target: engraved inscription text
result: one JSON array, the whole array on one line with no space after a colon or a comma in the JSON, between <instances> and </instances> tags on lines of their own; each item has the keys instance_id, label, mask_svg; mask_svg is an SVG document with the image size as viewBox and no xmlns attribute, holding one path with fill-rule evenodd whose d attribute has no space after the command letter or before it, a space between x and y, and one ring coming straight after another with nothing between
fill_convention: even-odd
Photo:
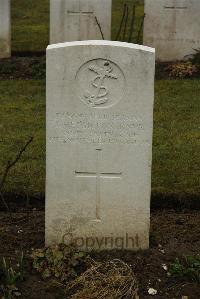
<instances>
[{"instance_id":1,"label":"engraved inscription text","mask_svg":"<svg viewBox=\"0 0 200 299\"><path fill-rule=\"evenodd\" d=\"M98 116L94 113L78 113L62 112L56 114L55 120L51 122L52 130L54 135L50 137L50 142L60 142L64 143L69 142L75 142L89 144L103 144L118 143L128 144L141 143L139 142L145 143L146 141L142 139L143 134L144 130L143 125L141 120L132 115L114 114L108 113L104 113Z\"/></svg>"}]
</instances>

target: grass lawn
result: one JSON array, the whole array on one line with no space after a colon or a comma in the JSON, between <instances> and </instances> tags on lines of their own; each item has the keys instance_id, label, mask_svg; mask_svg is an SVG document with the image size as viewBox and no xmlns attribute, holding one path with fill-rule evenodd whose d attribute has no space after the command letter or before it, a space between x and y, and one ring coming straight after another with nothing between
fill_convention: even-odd
<instances>
[{"instance_id":1,"label":"grass lawn","mask_svg":"<svg viewBox=\"0 0 200 299\"><path fill-rule=\"evenodd\" d=\"M12 51L23 52L36 52L45 51L46 48L49 42L49 0L12 0L11 3L12 28Z\"/></svg>"},{"instance_id":2,"label":"grass lawn","mask_svg":"<svg viewBox=\"0 0 200 299\"><path fill-rule=\"evenodd\" d=\"M156 87L154 122L153 168L152 175L152 194L159 193L163 196L173 194L179 197L186 195L200 196L200 192L199 188L200 182L200 140L199 119L200 107L199 109L200 89L199 80L157 80ZM45 82L41 80L13 80L13 81L0 81L0 100L1 104L0 115L1 122L0 125L0 170L1 175L8 159L12 159L30 136L34 135L34 140L16 166L12 169L5 187L5 191L10 193L25 194L32 196L44 196L45 178Z\"/></svg>"},{"instance_id":3,"label":"grass lawn","mask_svg":"<svg viewBox=\"0 0 200 299\"><path fill-rule=\"evenodd\" d=\"M187 195L191 196L199 196L200 174L200 143L199 112L200 88L199 80L156 80L156 93L155 102L154 125L153 163L152 176L152 194L168 195L173 194L179 197ZM31 196L44 196L45 176L45 82L41 80L0 80L0 100L1 104L0 115L0 174L2 174L7 160L12 159L30 136L34 135L34 140L22 158L11 172L5 186L5 191L10 193L27 194ZM12 0L12 50L20 52L44 52L49 40L49 0ZM124 2L129 5L129 14L131 14L133 0L113 0L112 25L112 39L116 36L123 11ZM136 40L142 17L144 8L142 4L138 4L136 8L136 14L134 40ZM34 78L43 78L43 71L39 77L40 65L30 62L30 68L26 67L26 71L30 69L35 74ZM5 73L10 74L18 67L17 61L12 64L5 64ZM130 18L127 26L130 27ZM24 71L19 69L19 73ZM25 71L24 78L27 75Z\"/></svg>"},{"instance_id":4,"label":"grass lawn","mask_svg":"<svg viewBox=\"0 0 200 299\"><path fill-rule=\"evenodd\" d=\"M200 190L199 188L200 184L200 127L199 123L200 107L199 103L200 99L200 81L198 80L184 80L156 81L155 88L154 132L153 153L152 186L152 191L163 194L167 194L171 193L180 196L185 194L189 195L200 196Z\"/></svg>"},{"instance_id":5,"label":"grass lawn","mask_svg":"<svg viewBox=\"0 0 200 299\"><path fill-rule=\"evenodd\" d=\"M20 80L16 81L0 81L0 100L1 104L0 115L0 172L3 172L6 165L6 161L13 159L29 138L31 136L35 136L33 141L14 168L11 171L6 184L5 189L9 193L39 196L44 193L45 163L45 81L35 81L31 80L27 81Z\"/></svg>"},{"instance_id":6,"label":"grass lawn","mask_svg":"<svg viewBox=\"0 0 200 299\"><path fill-rule=\"evenodd\" d=\"M12 0L11 6L12 22L12 51L17 52L44 52L49 42L49 0ZM135 0L113 0L112 19L112 39L115 39L119 26L123 12L123 6L125 2L129 7L129 20L127 26L127 33L126 38L128 38L128 34L130 26L131 18L132 7L134 2L138 2ZM133 41L137 41L137 34L139 29L144 8L142 4L137 4L136 11L135 26L135 30L133 36Z\"/></svg>"}]
</instances>

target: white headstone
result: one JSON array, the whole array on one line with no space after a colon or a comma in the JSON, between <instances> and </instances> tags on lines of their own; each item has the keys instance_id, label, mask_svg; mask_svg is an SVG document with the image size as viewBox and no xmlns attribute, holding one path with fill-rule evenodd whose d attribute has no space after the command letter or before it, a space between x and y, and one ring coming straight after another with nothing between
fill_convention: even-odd
<instances>
[{"instance_id":1,"label":"white headstone","mask_svg":"<svg viewBox=\"0 0 200 299\"><path fill-rule=\"evenodd\" d=\"M105 41L83 41L52 45L47 48L47 137L46 224L46 244L63 241L67 243L73 243L82 249L105 249L122 248L135 250L148 247L149 235L152 138L154 85L154 66L155 62L154 49L133 44Z\"/></svg>"},{"instance_id":2,"label":"white headstone","mask_svg":"<svg viewBox=\"0 0 200 299\"><path fill-rule=\"evenodd\" d=\"M10 21L10 0L0 0L0 58L5 58L10 57L11 53L11 49L10 32L11 28Z\"/></svg>"},{"instance_id":3,"label":"white headstone","mask_svg":"<svg viewBox=\"0 0 200 299\"><path fill-rule=\"evenodd\" d=\"M50 43L52 44L62 42L72 41L87 40L98 40L105 39L109 40L111 37L111 20L112 0L50 0Z\"/></svg>"},{"instance_id":4,"label":"white headstone","mask_svg":"<svg viewBox=\"0 0 200 299\"><path fill-rule=\"evenodd\" d=\"M145 15L143 44L156 48L156 59L162 61L166 61L181 60L194 53L194 49L200 48L200 0L145 0Z\"/></svg>"}]
</instances>

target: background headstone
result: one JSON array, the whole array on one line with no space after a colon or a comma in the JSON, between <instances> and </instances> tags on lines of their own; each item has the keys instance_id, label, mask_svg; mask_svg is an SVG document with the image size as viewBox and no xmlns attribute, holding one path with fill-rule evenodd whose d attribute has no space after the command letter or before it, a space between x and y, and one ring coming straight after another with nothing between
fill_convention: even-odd
<instances>
[{"instance_id":1,"label":"background headstone","mask_svg":"<svg viewBox=\"0 0 200 299\"><path fill-rule=\"evenodd\" d=\"M111 36L111 20L112 0L50 0L50 42L51 44L55 43L71 41L103 39L101 34L103 34L104 39L110 40Z\"/></svg>"},{"instance_id":2,"label":"background headstone","mask_svg":"<svg viewBox=\"0 0 200 299\"><path fill-rule=\"evenodd\" d=\"M10 0L0 0L0 58L5 58L10 57L11 53L11 41L10 34L11 29L10 18Z\"/></svg>"},{"instance_id":3,"label":"background headstone","mask_svg":"<svg viewBox=\"0 0 200 299\"><path fill-rule=\"evenodd\" d=\"M143 44L149 46L156 48L156 59L162 61L166 61L181 60L194 53L194 49L200 48L200 0L145 0L145 18L144 27Z\"/></svg>"},{"instance_id":4,"label":"background headstone","mask_svg":"<svg viewBox=\"0 0 200 299\"><path fill-rule=\"evenodd\" d=\"M61 241L63 236L66 243L72 241L83 249L98 249L127 248L135 250L148 247L149 238L151 171L152 139L154 79L154 66L155 62L154 49L142 46L126 43L103 41L82 41L53 45L48 47L47 52L47 144L46 217L46 244Z\"/></svg>"}]
</instances>

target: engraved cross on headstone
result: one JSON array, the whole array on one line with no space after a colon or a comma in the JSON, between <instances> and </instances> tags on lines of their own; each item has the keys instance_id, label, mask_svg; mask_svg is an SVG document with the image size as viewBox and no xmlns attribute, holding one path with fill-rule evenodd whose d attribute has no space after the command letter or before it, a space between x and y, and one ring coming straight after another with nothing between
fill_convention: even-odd
<instances>
[{"instance_id":1,"label":"engraved cross on headstone","mask_svg":"<svg viewBox=\"0 0 200 299\"><path fill-rule=\"evenodd\" d=\"M168 5L167 3L164 7L164 9L170 11L168 12L172 11L173 12L173 16L172 27L173 29L171 33L173 35L177 33L177 11L182 11L188 8L183 2L183 4L179 3L177 5L177 0L172 0L174 1L168 1Z\"/></svg>"},{"instance_id":2,"label":"engraved cross on headstone","mask_svg":"<svg viewBox=\"0 0 200 299\"><path fill-rule=\"evenodd\" d=\"M101 197L100 182L101 178L116 179L121 179L122 175L122 172L104 172L100 171L100 153L102 150L101 148L97 148L96 151L96 170L95 172L91 172L75 171L76 178L77 177L82 178L87 177L96 178L96 219L99 220L100 220L100 213Z\"/></svg>"},{"instance_id":3,"label":"engraved cross on headstone","mask_svg":"<svg viewBox=\"0 0 200 299\"><path fill-rule=\"evenodd\" d=\"M80 15L86 16L90 16L94 14L94 12L92 11L72 11L68 10L67 12L68 14L82 16Z\"/></svg>"},{"instance_id":4,"label":"engraved cross on headstone","mask_svg":"<svg viewBox=\"0 0 200 299\"><path fill-rule=\"evenodd\" d=\"M180 6L172 5L174 6L164 6L165 9L169 9L178 10L187 9L187 6L182 6L178 5Z\"/></svg>"},{"instance_id":5,"label":"engraved cross on headstone","mask_svg":"<svg viewBox=\"0 0 200 299\"><path fill-rule=\"evenodd\" d=\"M176 11L177 10L187 9L188 7L184 4L177 4L177 1L175 0L174 1L170 1L167 5L164 6L165 9L169 9L169 10L171 9ZM170 3L171 2L173 3Z\"/></svg>"}]
</instances>

